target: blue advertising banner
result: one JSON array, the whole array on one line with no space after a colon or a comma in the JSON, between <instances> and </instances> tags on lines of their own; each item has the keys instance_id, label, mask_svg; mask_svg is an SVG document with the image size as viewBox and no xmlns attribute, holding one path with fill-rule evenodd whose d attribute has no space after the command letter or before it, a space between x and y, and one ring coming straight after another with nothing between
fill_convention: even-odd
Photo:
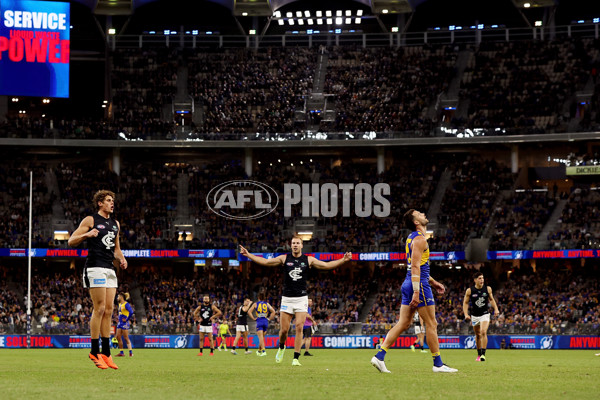
<instances>
[{"instance_id":1,"label":"blue advertising banner","mask_svg":"<svg viewBox=\"0 0 600 400\"><path fill-rule=\"evenodd\" d=\"M406 261L406 253L402 252L378 252L376 253L352 253L352 261ZM450 261L465 260L465 252L430 252L430 260L437 261ZM303 253L322 261L330 261L343 258L344 253ZM266 258L273 258L286 253L254 253L252 254ZM249 261L248 258L240 254L238 259L241 261Z\"/></svg>"},{"instance_id":2,"label":"blue advertising banner","mask_svg":"<svg viewBox=\"0 0 600 400\"><path fill-rule=\"evenodd\" d=\"M207 249L189 250L185 249L169 250L157 250L144 249L140 250L122 250L125 257L130 258L236 258L235 251L227 249ZM32 257L87 257L88 253L88 249L58 249L32 248ZM2 248L0 251L0 257L27 257L27 249L14 249Z\"/></svg>"},{"instance_id":3,"label":"blue advertising banner","mask_svg":"<svg viewBox=\"0 0 600 400\"><path fill-rule=\"evenodd\" d=\"M69 97L70 22L70 4L66 2L34 1L30 0L0 0L0 95L16 95L46 97Z\"/></svg>"},{"instance_id":4,"label":"blue advertising banner","mask_svg":"<svg viewBox=\"0 0 600 400\"><path fill-rule=\"evenodd\" d=\"M540 350L555 349L600 349L600 336L518 335L489 335L488 340L488 349L499 349L503 347L510 349L536 349ZM134 348L146 348L195 349L199 347L199 335L129 335ZM312 336L311 348L332 349L366 349L373 348L384 338L374 335L362 336ZM90 337L73 335L31 335L31 346L37 348L90 348ZM440 348L447 349L476 349L475 336L469 335L439 335ZM0 335L0 348L27 348L27 335ZM400 336L391 348L408 348L414 343L416 336ZM270 335L265 337L266 348L276 348L278 344L278 336ZM248 341L248 348L258 348L258 336L249 334ZM228 347L232 347L234 336L226 337L226 343ZM294 337L289 337L286 344L289 348L294 346ZM210 344L206 337L204 348L209 348ZM221 343L221 339L217 337L216 342L217 346ZM242 343L238 343L238 347L242 347Z\"/></svg>"},{"instance_id":5,"label":"blue advertising banner","mask_svg":"<svg viewBox=\"0 0 600 400\"><path fill-rule=\"evenodd\" d=\"M582 250L528 250L506 251L488 251L487 256L488 260L495 260L506 259L510 260L517 259L556 259L579 258L600 258L600 250L588 249Z\"/></svg>"}]
</instances>

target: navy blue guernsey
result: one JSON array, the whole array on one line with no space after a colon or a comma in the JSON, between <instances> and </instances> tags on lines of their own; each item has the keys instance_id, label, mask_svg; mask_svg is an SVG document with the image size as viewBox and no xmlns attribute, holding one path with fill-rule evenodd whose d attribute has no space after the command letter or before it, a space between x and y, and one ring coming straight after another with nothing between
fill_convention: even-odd
<instances>
[{"instance_id":1,"label":"navy blue guernsey","mask_svg":"<svg viewBox=\"0 0 600 400\"><path fill-rule=\"evenodd\" d=\"M489 313L488 306L489 299L488 286L484 285L481 289L478 289L474 286L471 287L470 303L470 307L471 315L479 317Z\"/></svg>"},{"instance_id":2,"label":"navy blue guernsey","mask_svg":"<svg viewBox=\"0 0 600 400\"><path fill-rule=\"evenodd\" d=\"M244 311L243 308L245 306L241 306L238 310L237 317L237 325L245 325L249 324L247 322L248 311Z\"/></svg>"},{"instance_id":3,"label":"navy blue guernsey","mask_svg":"<svg viewBox=\"0 0 600 400\"><path fill-rule=\"evenodd\" d=\"M291 254L287 254L284 264L284 273L283 296L288 297L300 297L307 296L307 280L309 273L309 269L308 256L303 254L299 257L295 257Z\"/></svg>"},{"instance_id":4,"label":"navy blue guernsey","mask_svg":"<svg viewBox=\"0 0 600 400\"><path fill-rule=\"evenodd\" d=\"M200 316L202 320L199 325L206 326L211 326L211 319L210 319L213 315L213 313L212 304L209 303L208 305L203 302L201 304L200 312Z\"/></svg>"},{"instance_id":5,"label":"navy blue guernsey","mask_svg":"<svg viewBox=\"0 0 600 400\"><path fill-rule=\"evenodd\" d=\"M115 241L119 233L119 229L116 221L112 218L105 218L97 213L92 216L94 221L92 229L96 228L99 232L97 237L91 237L87 238L88 254L85 265L86 268L90 268L97 267L114 269L113 261L114 257Z\"/></svg>"}]
</instances>

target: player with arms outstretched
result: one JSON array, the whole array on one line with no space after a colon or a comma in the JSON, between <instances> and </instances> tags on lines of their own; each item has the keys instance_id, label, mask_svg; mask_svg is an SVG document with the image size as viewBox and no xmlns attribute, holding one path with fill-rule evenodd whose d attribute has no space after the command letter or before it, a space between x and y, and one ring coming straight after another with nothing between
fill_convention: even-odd
<instances>
[{"instance_id":1,"label":"player with arms outstretched","mask_svg":"<svg viewBox=\"0 0 600 400\"><path fill-rule=\"evenodd\" d=\"M280 317L279 349L274 360L278 363L282 361L285 349L285 345L292 318L295 318L295 325L294 358L292 362L292 366L301 366L299 360L303 339L303 329L306 318L308 307L307 280L310 268L322 270L331 270L351 260L352 256L350 252L345 253L343 257L334 261L324 262L302 253L303 241L299 236L294 236L291 240L292 253L288 254L283 254L271 259L267 259L251 254L240 244L240 253L254 262L262 266L275 267L283 266L284 271L283 294L281 304Z\"/></svg>"}]
</instances>

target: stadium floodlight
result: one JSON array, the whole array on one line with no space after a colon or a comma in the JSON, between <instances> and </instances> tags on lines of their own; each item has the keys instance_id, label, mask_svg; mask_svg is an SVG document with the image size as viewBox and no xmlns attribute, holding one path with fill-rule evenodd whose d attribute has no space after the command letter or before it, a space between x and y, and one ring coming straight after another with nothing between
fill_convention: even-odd
<instances>
[{"instance_id":1,"label":"stadium floodlight","mask_svg":"<svg viewBox=\"0 0 600 400\"><path fill-rule=\"evenodd\" d=\"M299 19L298 22L299 25L304 25L304 20L303 19Z\"/></svg>"},{"instance_id":2,"label":"stadium floodlight","mask_svg":"<svg viewBox=\"0 0 600 400\"><path fill-rule=\"evenodd\" d=\"M352 16L352 10L345 10L345 16L349 17Z\"/></svg>"},{"instance_id":3,"label":"stadium floodlight","mask_svg":"<svg viewBox=\"0 0 600 400\"><path fill-rule=\"evenodd\" d=\"M171 31L170 34L173 35L177 34L177 32L175 31Z\"/></svg>"},{"instance_id":4,"label":"stadium floodlight","mask_svg":"<svg viewBox=\"0 0 600 400\"><path fill-rule=\"evenodd\" d=\"M275 18L281 18L281 12L279 11L277 11L273 14Z\"/></svg>"},{"instance_id":5,"label":"stadium floodlight","mask_svg":"<svg viewBox=\"0 0 600 400\"><path fill-rule=\"evenodd\" d=\"M297 11L296 14L297 17L300 18L302 17L302 13L301 11Z\"/></svg>"},{"instance_id":6,"label":"stadium floodlight","mask_svg":"<svg viewBox=\"0 0 600 400\"><path fill-rule=\"evenodd\" d=\"M295 24L294 19L289 19L288 22L290 26L293 26Z\"/></svg>"},{"instance_id":7,"label":"stadium floodlight","mask_svg":"<svg viewBox=\"0 0 600 400\"><path fill-rule=\"evenodd\" d=\"M316 17L322 17L323 15L322 11L321 10L317 10L316 13Z\"/></svg>"},{"instance_id":8,"label":"stadium floodlight","mask_svg":"<svg viewBox=\"0 0 600 400\"><path fill-rule=\"evenodd\" d=\"M584 20L578 20L577 23L582 24L586 21Z\"/></svg>"},{"instance_id":9,"label":"stadium floodlight","mask_svg":"<svg viewBox=\"0 0 600 400\"><path fill-rule=\"evenodd\" d=\"M600 22L600 18L593 18L593 23L599 23Z\"/></svg>"},{"instance_id":10,"label":"stadium floodlight","mask_svg":"<svg viewBox=\"0 0 600 400\"><path fill-rule=\"evenodd\" d=\"M111 35L115 35L116 33L116 29L114 28L109 28L108 30L108 34Z\"/></svg>"},{"instance_id":11,"label":"stadium floodlight","mask_svg":"<svg viewBox=\"0 0 600 400\"><path fill-rule=\"evenodd\" d=\"M279 18L278 23L281 27L282 24L283 26L285 22L283 19L280 19Z\"/></svg>"},{"instance_id":12,"label":"stadium floodlight","mask_svg":"<svg viewBox=\"0 0 600 400\"><path fill-rule=\"evenodd\" d=\"M312 29L308 29L307 32L308 35L313 34L313 30Z\"/></svg>"},{"instance_id":13,"label":"stadium floodlight","mask_svg":"<svg viewBox=\"0 0 600 400\"><path fill-rule=\"evenodd\" d=\"M192 35L198 35L199 31L197 30L192 30Z\"/></svg>"},{"instance_id":14,"label":"stadium floodlight","mask_svg":"<svg viewBox=\"0 0 600 400\"><path fill-rule=\"evenodd\" d=\"M388 14L389 12L389 10L387 9L382 9L382 14Z\"/></svg>"},{"instance_id":15,"label":"stadium floodlight","mask_svg":"<svg viewBox=\"0 0 600 400\"><path fill-rule=\"evenodd\" d=\"M491 24L491 28L498 28L498 25L494 25L496 24L492 25Z\"/></svg>"},{"instance_id":16,"label":"stadium floodlight","mask_svg":"<svg viewBox=\"0 0 600 400\"><path fill-rule=\"evenodd\" d=\"M308 18L312 15L311 14L309 10L305 10L307 11L304 11L304 15L307 19Z\"/></svg>"},{"instance_id":17,"label":"stadium floodlight","mask_svg":"<svg viewBox=\"0 0 600 400\"><path fill-rule=\"evenodd\" d=\"M20 100L18 98L14 97L12 98L12 102L17 102Z\"/></svg>"},{"instance_id":18,"label":"stadium floodlight","mask_svg":"<svg viewBox=\"0 0 600 400\"><path fill-rule=\"evenodd\" d=\"M530 8L531 6L532 5L528 2L526 3L524 3L523 6L525 8Z\"/></svg>"},{"instance_id":19,"label":"stadium floodlight","mask_svg":"<svg viewBox=\"0 0 600 400\"><path fill-rule=\"evenodd\" d=\"M333 19L331 18L327 18L327 20L326 20L328 25L334 24L333 23Z\"/></svg>"},{"instance_id":20,"label":"stadium floodlight","mask_svg":"<svg viewBox=\"0 0 600 400\"><path fill-rule=\"evenodd\" d=\"M335 29L335 33L337 34L341 34L342 30L340 29Z\"/></svg>"},{"instance_id":21,"label":"stadium floodlight","mask_svg":"<svg viewBox=\"0 0 600 400\"><path fill-rule=\"evenodd\" d=\"M287 18L291 18L293 17L293 13L291 12L287 12L286 15Z\"/></svg>"},{"instance_id":22,"label":"stadium floodlight","mask_svg":"<svg viewBox=\"0 0 600 400\"><path fill-rule=\"evenodd\" d=\"M535 21L534 25L537 27L538 27L542 26L543 22L540 20L536 20L538 21Z\"/></svg>"},{"instance_id":23,"label":"stadium floodlight","mask_svg":"<svg viewBox=\"0 0 600 400\"><path fill-rule=\"evenodd\" d=\"M323 19L320 19L320 18L316 20L317 24L318 25L322 25L323 23Z\"/></svg>"},{"instance_id":24,"label":"stadium floodlight","mask_svg":"<svg viewBox=\"0 0 600 400\"><path fill-rule=\"evenodd\" d=\"M395 26L391 28L391 32L395 33L399 31L399 27Z\"/></svg>"},{"instance_id":25,"label":"stadium floodlight","mask_svg":"<svg viewBox=\"0 0 600 400\"><path fill-rule=\"evenodd\" d=\"M206 35L211 35L214 33L212 31L208 31L207 30Z\"/></svg>"},{"instance_id":26,"label":"stadium floodlight","mask_svg":"<svg viewBox=\"0 0 600 400\"><path fill-rule=\"evenodd\" d=\"M332 17L332 11L328 10L327 12L326 10L326 17Z\"/></svg>"},{"instance_id":27,"label":"stadium floodlight","mask_svg":"<svg viewBox=\"0 0 600 400\"><path fill-rule=\"evenodd\" d=\"M164 35L170 35L170 30L165 30L163 31Z\"/></svg>"},{"instance_id":28,"label":"stadium floodlight","mask_svg":"<svg viewBox=\"0 0 600 400\"><path fill-rule=\"evenodd\" d=\"M157 32L153 31L149 31L149 34L153 35L154 34Z\"/></svg>"},{"instance_id":29,"label":"stadium floodlight","mask_svg":"<svg viewBox=\"0 0 600 400\"><path fill-rule=\"evenodd\" d=\"M336 12L336 16L339 17L341 17L343 14L342 10L337 10Z\"/></svg>"},{"instance_id":30,"label":"stadium floodlight","mask_svg":"<svg viewBox=\"0 0 600 400\"><path fill-rule=\"evenodd\" d=\"M256 30L254 29L250 29L249 32L250 35L256 35Z\"/></svg>"},{"instance_id":31,"label":"stadium floodlight","mask_svg":"<svg viewBox=\"0 0 600 400\"><path fill-rule=\"evenodd\" d=\"M481 30L484 29L484 24L478 24L477 27L477 29Z\"/></svg>"},{"instance_id":32,"label":"stadium floodlight","mask_svg":"<svg viewBox=\"0 0 600 400\"><path fill-rule=\"evenodd\" d=\"M449 28L450 31L454 31L456 27L454 26L456 25L450 25Z\"/></svg>"},{"instance_id":33,"label":"stadium floodlight","mask_svg":"<svg viewBox=\"0 0 600 400\"><path fill-rule=\"evenodd\" d=\"M345 20L345 24L349 25L349 24L353 23L352 22L351 18L346 18Z\"/></svg>"},{"instance_id":34,"label":"stadium floodlight","mask_svg":"<svg viewBox=\"0 0 600 400\"><path fill-rule=\"evenodd\" d=\"M247 12L243 12L242 15L243 16L248 16L248 13Z\"/></svg>"},{"instance_id":35,"label":"stadium floodlight","mask_svg":"<svg viewBox=\"0 0 600 400\"><path fill-rule=\"evenodd\" d=\"M311 18L307 19L308 26L309 25L313 25L314 23L313 19Z\"/></svg>"},{"instance_id":36,"label":"stadium floodlight","mask_svg":"<svg viewBox=\"0 0 600 400\"><path fill-rule=\"evenodd\" d=\"M359 17L363 15L363 11L364 10L361 9L357 10L357 16L359 16Z\"/></svg>"},{"instance_id":37,"label":"stadium floodlight","mask_svg":"<svg viewBox=\"0 0 600 400\"><path fill-rule=\"evenodd\" d=\"M335 23L338 25L342 25L343 23L343 18L339 17L338 16L335 20Z\"/></svg>"},{"instance_id":38,"label":"stadium floodlight","mask_svg":"<svg viewBox=\"0 0 600 400\"><path fill-rule=\"evenodd\" d=\"M359 17L358 17L356 18L355 19L355 24L361 24L361 20L363 20Z\"/></svg>"}]
</instances>

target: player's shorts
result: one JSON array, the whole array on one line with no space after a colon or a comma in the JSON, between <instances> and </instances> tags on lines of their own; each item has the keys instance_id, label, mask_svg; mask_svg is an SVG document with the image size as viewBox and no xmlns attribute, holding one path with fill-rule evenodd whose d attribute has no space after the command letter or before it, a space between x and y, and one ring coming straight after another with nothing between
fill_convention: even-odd
<instances>
[{"instance_id":1,"label":"player's shorts","mask_svg":"<svg viewBox=\"0 0 600 400\"><path fill-rule=\"evenodd\" d=\"M423 284L421 281L420 288L419 297L419 301L418 307L428 306L435 305L435 302L432 290L428 282ZM413 293L413 289L411 280L405 280L401 288L402 298L402 305L409 305L412 299Z\"/></svg>"},{"instance_id":2,"label":"player's shorts","mask_svg":"<svg viewBox=\"0 0 600 400\"><path fill-rule=\"evenodd\" d=\"M209 326L199 325L199 333L211 334L213 333L212 328L212 326L208 325Z\"/></svg>"},{"instance_id":3,"label":"player's shorts","mask_svg":"<svg viewBox=\"0 0 600 400\"><path fill-rule=\"evenodd\" d=\"M124 322L126 323L118 323L117 328L117 329L128 330L130 329L130 323L128 322Z\"/></svg>"},{"instance_id":4,"label":"player's shorts","mask_svg":"<svg viewBox=\"0 0 600 400\"><path fill-rule=\"evenodd\" d=\"M269 323L268 319L264 318L258 318L256 322L256 330L258 331L262 331L266 332L268 328L269 324Z\"/></svg>"},{"instance_id":5,"label":"player's shorts","mask_svg":"<svg viewBox=\"0 0 600 400\"><path fill-rule=\"evenodd\" d=\"M481 322L489 322L490 320L490 315L491 314L487 313L481 316L471 316L471 320L472 326L476 326L481 324Z\"/></svg>"},{"instance_id":6,"label":"player's shorts","mask_svg":"<svg viewBox=\"0 0 600 400\"><path fill-rule=\"evenodd\" d=\"M308 338L312 337L312 326L304 326L303 331L303 336L304 338Z\"/></svg>"},{"instance_id":7,"label":"player's shorts","mask_svg":"<svg viewBox=\"0 0 600 400\"><path fill-rule=\"evenodd\" d=\"M249 332L249 330L248 325L236 325L236 331L243 332Z\"/></svg>"},{"instance_id":8,"label":"player's shorts","mask_svg":"<svg viewBox=\"0 0 600 400\"><path fill-rule=\"evenodd\" d=\"M298 312L308 312L308 296L296 297L290 297L282 296L280 311L290 314L294 314Z\"/></svg>"},{"instance_id":9,"label":"player's shorts","mask_svg":"<svg viewBox=\"0 0 600 400\"><path fill-rule=\"evenodd\" d=\"M425 334L425 329L424 325L422 328L420 325L416 325L415 328L415 334L419 334L421 333Z\"/></svg>"},{"instance_id":10,"label":"player's shorts","mask_svg":"<svg viewBox=\"0 0 600 400\"><path fill-rule=\"evenodd\" d=\"M117 278L115 270L110 268L94 267L85 268L83 274L83 284L84 288L118 288L118 283Z\"/></svg>"}]
</instances>

